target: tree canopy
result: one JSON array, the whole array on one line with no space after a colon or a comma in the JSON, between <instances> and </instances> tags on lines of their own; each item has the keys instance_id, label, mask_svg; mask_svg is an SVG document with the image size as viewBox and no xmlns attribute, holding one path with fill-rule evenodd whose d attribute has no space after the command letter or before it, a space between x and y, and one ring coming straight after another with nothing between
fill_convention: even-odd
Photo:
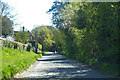
<instances>
[{"instance_id":1,"label":"tree canopy","mask_svg":"<svg viewBox=\"0 0 120 80\"><path fill-rule=\"evenodd\" d=\"M2 21L2 28L3 26L2 31L2 36L3 34L6 38L6 36L11 34L13 31L13 26L12 28L13 24L13 20L12 22L9 18L5 17L4 18Z\"/></svg>"},{"instance_id":2,"label":"tree canopy","mask_svg":"<svg viewBox=\"0 0 120 80\"><path fill-rule=\"evenodd\" d=\"M11 7L8 3L2 2L2 3L1 7L2 5L1 15L0 17L3 19L1 19L2 21L2 36L3 34L5 38L8 34L10 36L13 31L13 25L16 25L14 22L16 15L15 11L13 15L13 11L14 11L13 7Z\"/></svg>"},{"instance_id":3,"label":"tree canopy","mask_svg":"<svg viewBox=\"0 0 120 80\"><path fill-rule=\"evenodd\" d=\"M118 14L120 10L119 3L117 2L69 2L71 3L63 2L54 2L53 6L51 8L48 12L51 12L53 15L53 23L58 30L56 32L60 34L55 34L57 38L56 39L55 41L57 42L56 46L58 46L57 48L60 53L65 55L69 57L80 61L90 65L94 65L96 64L103 67L100 68L103 69L108 69L105 71L111 72L117 75L119 74L118 71L118 67L117 67L119 63L118 62L119 49L118 44L120 40L119 36L118 32L119 33L118 29L119 29L118 25L119 23L120 17ZM112 65L111 66L111 67L108 66Z\"/></svg>"},{"instance_id":4,"label":"tree canopy","mask_svg":"<svg viewBox=\"0 0 120 80\"><path fill-rule=\"evenodd\" d=\"M37 41L39 43L43 45L43 50L49 50L47 51L55 50L53 49L54 47L55 42L53 38L53 34L52 30L53 30L55 29L51 26L39 26L35 28L32 30L32 32L35 36L35 38Z\"/></svg>"}]
</instances>

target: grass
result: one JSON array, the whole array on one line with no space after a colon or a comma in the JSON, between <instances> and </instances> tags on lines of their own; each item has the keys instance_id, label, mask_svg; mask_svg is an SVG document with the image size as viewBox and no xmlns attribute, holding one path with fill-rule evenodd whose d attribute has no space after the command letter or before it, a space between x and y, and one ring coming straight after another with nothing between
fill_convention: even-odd
<instances>
[{"instance_id":1,"label":"grass","mask_svg":"<svg viewBox=\"0 0 120 80\"><path fill-rule=\"evenodd\" d=\"M3 51L0 53L1 56L2 54L2 74L1 78L4 79L11 79L9 78L13 77L14 74L19 72L24 69L27 69L30 65L36 61L36 59L42 56L41 54L37 54L31 51L30 52L24 51L20 51L16 49L11 49L4 47L3 46L1 50Z\"/></svg>"},{"instance_id":2,"label":"grass","mask_svg":"<svg viewBox=\"0 0 120 80\"><path fill-rule=\"evenodd\" d=\"M111 64L113 63L109 64L111 63L105 63L105 62L101 64L101 67L99 66L101 70L105 70L103 71L116 75L114 76L118 76L118 64Z\"/></svg>"}]
</instances>

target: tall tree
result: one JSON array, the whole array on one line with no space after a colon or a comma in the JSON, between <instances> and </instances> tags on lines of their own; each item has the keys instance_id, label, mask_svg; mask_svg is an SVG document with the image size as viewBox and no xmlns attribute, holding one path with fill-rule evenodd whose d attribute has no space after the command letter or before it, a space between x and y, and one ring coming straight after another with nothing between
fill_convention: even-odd
<instances>
[{"instance_id":1,"label":"tall tree","mask_svg":"<svg viewBox=\"0 0 120 80\"><path fill-rule=\"evenodd\" d=\"M59 25L55 27L59 30L55 33L60 33L56 37L57 46L60 46L60 49L59 49L61 53L67 56L78 60L90 65L94 65L95 64L100 65L102 69L106 69L111 72L117 75L118 73L118 61L119 51L118 53L119 48L118 45L119 41L118 32L119 34L118 27L119 19L119 15L118 15L120 7L117 5L120 3L116 2L111 2L113 3L105 2L100 2L102 3L96 2L70 2L69 4L63 5L64 9L55 8L58 6L54 5L53 5L52 9L53 17L53 22L56 22L55 25ZM60 21L59 22L55 21L55 19ZM57 13L57 17L55 14L53 13ZM107 67L111 65L111 67ZM59 11L58 13L56 12Z\"/></svg>"},{"instance_id":2,"label":"tall tree","mask_svg":"<svg viewBox=\"0 0 120 80\"><path fill-rule=\"evenodd\" d=\"M52 29L51 26L39 26L35 28L32 30L33 35L34 34L37 41L39 43L43 45L43 50L52 50L53 46L54 47L53 43L54 45L53 34L51 30Z\"/></svg>"},{"instance_id":3,"label":"tall tree","mask_svg":"<svg viewBox=\"0 0 120 80\"><path fill-rule=\"evenodd\" d=\"M68 2L64 2L54 1L56 2L52 2L54 3L52 7L51 6L51 10L50 8L48 12L47 10L47 14L49 12L50 14L50 12L54 15L52 17L53 23L57 28L61 28L60 25L63 21L60 17L60 15L59 15L63 9L65 9L64 5L66 5L70 3Z\"/></svg>"},{"instance_id":4,"label":"tall tree","mask_svg":"<svg viewBox=\"0 0 120 80\"><path fill-rule=\"evenodd\" d=\"M2 17L3 15L2 19L4 19L6 17L12 19L14 19L16 15L16 13L14 16L12 12L14 11L14 7L13 9L8 3L2 2Z\"/></svg>"},{"instance_id":5,"label":"tall tree","mask_svg":"<svg viewBox=\"0 0 120 80\"><path fill-rule=\"evenodd\" d=\"M4 18L2 21L2 28L3 26L2 31L2 36L3 34L6 38L7 35L11 35L11 34L13 31L13 26L12 28L13 24L13 20L12 22L9 18L5 17Z\"/></svg>"},{"instance_id":6,"label":"tall tree","mask_svg":"<svg viewBox=\"0 0 120 80\"><path fill-rule=\"evenodd\" d=\"M14 16L13 13L14 9L9 5L7 4L9 3L2 2L2 10L1 14L2 16L1 15L2 21L2 36L3 34L6 38L7 35L11 35L9 34L12 33L13 29L13 25L17 25L15 24L14 23L14 19L15 21L16 13Z\"/></svg>"}]
</instances>

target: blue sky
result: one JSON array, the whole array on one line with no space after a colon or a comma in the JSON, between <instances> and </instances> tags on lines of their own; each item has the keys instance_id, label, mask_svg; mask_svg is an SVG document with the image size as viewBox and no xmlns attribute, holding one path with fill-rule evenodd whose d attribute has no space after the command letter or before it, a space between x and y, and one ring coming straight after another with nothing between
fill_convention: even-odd
<instances>
[{"instance_id":1,"label":"blue sky","mask_svg":"<svg viewBox=\"0 0 120 80\"><path fill-rule=\"evenodd\" d=\"M15 14L17 13L17 18L16 23L17 23L21 24L19 26L15 26L14 29L14 30L18 30L21 28L19 27L25 26L25 28L29 29L27 30L32 30L34 27L34 25L52 25L51 17L53 17L45 12L50 9L53 4L53 1L55 0L3 0L1 1L8 2L9 5L15 8L14 12L12 13Z\"/></svg>"}]
</instances>

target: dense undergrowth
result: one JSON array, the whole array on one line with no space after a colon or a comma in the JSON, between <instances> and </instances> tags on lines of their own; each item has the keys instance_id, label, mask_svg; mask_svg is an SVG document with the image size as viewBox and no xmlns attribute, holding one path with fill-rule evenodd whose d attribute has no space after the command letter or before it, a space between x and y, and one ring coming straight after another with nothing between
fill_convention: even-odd
<instances>
[{"instance_id":1,"label":"dense undergrowth","mask_svg":"<svg viewBox=\"0 0 120 80\"><path fill-rule=\"evenodd\" d=\"M1 50L2 54L1 52L0 55L2 55L2 74L1 78L4 79L11 79L9 78L13 77L14 74L20 72L20 71L28 68L32 63L36 61L36 59L42 56L41 54L37 54L31 51L30 52L24 51L20 51L17 49L10 49L6 47L3 47L1 48L2 52Z\"/></svg>"},{"instance_id":2,"label":"dense undergrowth","mask_svg":"<svg viewBox=\"0 0 120 80\"><path fill-rule=\"evenodd\" d=\"M120 39L119 35L120 33L118 24L120 24L120 18L119 14L120 9L119 4L118 2L76 2L58 2L56 0L50 10L47 12L51 12L53 14L52 16L53 24L55 24L57 29L54 33L55 42L57 50L62 54L71 58L79 61L83 63L87 64L91 66L94 66L102 71L108 72L111 74L115 74L116 76L120 76L120 66L119 68L120 60L119 61L120 53L120 49L119 45L120 43Z\"/></svg>"}]
</instances>

